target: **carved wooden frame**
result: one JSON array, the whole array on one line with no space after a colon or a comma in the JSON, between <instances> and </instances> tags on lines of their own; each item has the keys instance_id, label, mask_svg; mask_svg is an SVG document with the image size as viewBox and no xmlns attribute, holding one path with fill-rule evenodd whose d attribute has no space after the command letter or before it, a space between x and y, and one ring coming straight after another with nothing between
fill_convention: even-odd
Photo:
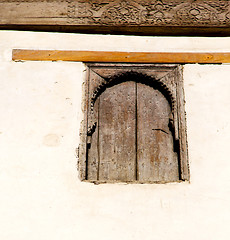
<instances>
[{"instance_id":1,"label":"carved wooden frame","mask_svg":"<svg viewBox=\"0 0 230 240\"><path fill-rule=\"evenodd\" d=\"M171 120L174 132L174 136L179 146L179 177L181 181L189 181L189 169L187 147L186 118L184 106L185 101L184 96L182 72L182 66L175 64L132 64L122 63L118 64L106 63L87 63L87 77L84 85L85 87L85 93L83 103L84 119L82 123L80 136L81 138L81 142L79 146L79 159L78 166L80 179L83 181L91 181L87 179L87 146L88 140L95 128L95 122L93 113L94 103L97 97L105 90L107 86L111 85L114 79L118 79L124 75L131 75L135 77L135 74L143 75L154 85L166 92L167 97L172 109L172 115ZM96 81L94 81L94 86L90 81L90 76L92 74L96 77ZM102 181L92 181L98 183L102 183ZM138 181L132 183L142 183ZM153 182L144 182L148 184Z\"/></svg>"}]
</instances>

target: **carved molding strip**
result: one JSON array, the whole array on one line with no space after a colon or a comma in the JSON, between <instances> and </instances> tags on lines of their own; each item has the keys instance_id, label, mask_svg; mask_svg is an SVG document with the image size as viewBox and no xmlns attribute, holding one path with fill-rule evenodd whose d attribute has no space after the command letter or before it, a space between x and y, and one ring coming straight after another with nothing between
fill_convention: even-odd
<instances>
[{"instance_id":1,"label":"carved molding strip","mask_svg":"<svg viewBox=\"0 0 230 240\"><path fill-rule=\"evenodd\" d=\"M226 28L230 27L230 0L140 0L54 0L0 0L0 25L2 29L4 25L12 26L14 25L29 26L51 26L59 27L62 26L74 26L82 27L87 26L102 27L102 32L107 27L125 27L129 26L134 27L201 27L219 27ZM100 28L96 30L100 33ZM127 29L123 31L129 31ZM143 31L139 29L141 33Z\"/></svg>"},{"instance_id":2,"label":"carved molding strip","mask_svg":"<svg viewBox=\"0 0 230 240\"><path fill-rule=\"evenodd\" d=\"M12 55L12 60L17 61L68 61L91 62L104 62L117 63L121 62L126 63L207 63L230 63L230 52L200 53L202 52L114 52L92 51L75 51L53 50L32 50L18 49L14 49Z\"/></svg>"}]
</instances>

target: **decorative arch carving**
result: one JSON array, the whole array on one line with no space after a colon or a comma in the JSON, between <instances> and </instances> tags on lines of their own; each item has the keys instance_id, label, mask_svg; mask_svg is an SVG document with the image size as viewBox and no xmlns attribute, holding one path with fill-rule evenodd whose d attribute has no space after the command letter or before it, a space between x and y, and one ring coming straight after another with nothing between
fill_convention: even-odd
<instances>
[{"instance_id":1,"label":"decorative arch carving","mask_svg":"<svg viewBox=\"0 0 230 240\"><path fill-rule=\"evenodd\" d=\"M98 84L92 94L89 98L90 99L89 120L88 131L87 133L90 137L94 131L96 127L96 123L94 111L94 105L98 97L108 88L126 81L132 81L142 83L160 91L165 97L168 101L170 105L172 113L172 115L170 118L170 123L171 127L173 130L174 136L178 136L179 135L175 133L176 128L174 127L177 125L176 110L176 98L175 91L173 91L172 87L167 85L162 79L163 78L158 79L154 78L147 74L133 71L134 70L130 70L128 71L124 71L104 79L104 81L100 82L98 82Z\"/></svg>"},{"instance_id":2,"label":"decorative arch carving","mask_svg":"<svg viewBox=\"0 0 230 240\"><path fill-rule=\"evenodd\" d=\"M127 81L133 81L142 83L148 85L161 91L165 96L169 102L172 109L172 111L175 107L176 96L174 96L174 94L173 90L162 81L162 79L156 79L144 73L136 72L132 70L128 71L125 71L113 76L104 79L104 82L102 82L97 86L92 95L90 99L91 110L92 110L95 102L98 97L102 92L106 90L107 87L110 87L128 80L126 79L133 79Z\"/></svg>"}]
</instances>

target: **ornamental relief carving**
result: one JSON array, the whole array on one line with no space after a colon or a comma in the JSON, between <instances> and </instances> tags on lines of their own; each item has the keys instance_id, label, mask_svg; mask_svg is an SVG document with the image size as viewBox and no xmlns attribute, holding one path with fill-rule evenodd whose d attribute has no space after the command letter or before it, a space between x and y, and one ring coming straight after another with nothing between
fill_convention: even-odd
<instances>
[{"instance_id":1,"label":"ornamental relief carving","mask_svg":"<svg viewBox=\"0 0 230 240\"><path fill-rule=\"evenodd\" d=\"M121 0L107 1L96 1L93 0L89 1L76 2L75 5L77 11L74 17L77 22L80 18L85 24L114 25L163 25L182 25L186 26L191 25L219 25L228 23L230 20L230 6L229 1L184 1L180 0L166 1L161 0L151 1L144 0L126 1Z\"/></svg>"},{"instance_id":2,"label":"ornamental relief carving","mask_svg":"<svg viewBox=\"0 0 230 240\"><path fill-rule=\"evenodd\" d=\"M45 0L41 1L37 0L0 0L0 13L1 15L0 24L38 24L43 25L52 24L56 25L99 26L160 26L201 27L230 27L230 0L142 0Z\"/></svg>"}]
</instances>

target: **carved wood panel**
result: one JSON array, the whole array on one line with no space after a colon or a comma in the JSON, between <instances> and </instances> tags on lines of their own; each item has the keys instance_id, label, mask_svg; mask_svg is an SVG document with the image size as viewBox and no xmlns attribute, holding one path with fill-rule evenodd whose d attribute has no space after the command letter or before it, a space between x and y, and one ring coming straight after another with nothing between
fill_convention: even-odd
<instances>
[{"instance_id":1,"label":"carved wood panel","mask_svg":"<svg viewBox=\"0 0 230 240\"><path fill-rule=\"evenodd\" d=\"M122 31L127 32L152 33L167 32L167 29L161 31L159 27L172 27L177 32L177 27L180 27L182 32L186 32L188 27L197 27L197 32L200 28L211 34L219 29L219 34L229 33L230 21L230 0L163 0L70 0L45 0L41 1L35 0L26 0L22 1L16 0L0 0L0 26L2 29L7 28L19 27L41 29L52 31L52 29L62 31L80 31L89 30L99 32L111 32ZM173 30L168 29L168 34Z\"/></svg>"},{"instance_id":2,"label":"carved wood panel","mask_svg":"<svg viewBox=\"0 0 230 240\"><path fill-rule=\"evenodd\" d=\"M185 120L185 115L183 107L183 93L182 80L180 74L180 67L176 65L130 64L88 64L89 68L88 70L89 74L86 85L88 87L86 91L85 112L85 123L87 131L83 132L81 136L81 140L79 166L81 179L93 182L115 182L119 181L126 182L171 182L189 179L187 152Z\"/></svg>"}]
</instances>

